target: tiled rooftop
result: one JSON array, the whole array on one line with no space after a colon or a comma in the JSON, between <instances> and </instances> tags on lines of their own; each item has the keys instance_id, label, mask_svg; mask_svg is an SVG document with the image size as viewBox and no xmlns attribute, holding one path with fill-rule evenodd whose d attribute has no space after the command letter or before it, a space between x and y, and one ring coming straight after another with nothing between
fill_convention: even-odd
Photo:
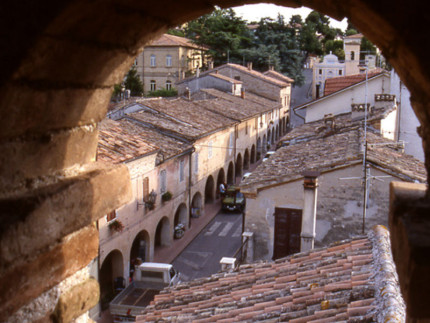
<instances>
[{"instance_id":1,"label":"tiled rooftop","mask_svg":"<svg viewBox=\"0 0 430 323\"><path fill-rule=\"evenodd\" d=\"M207 75L214 77L230 82L231 83L240 84L244 83L242 81L231 78L217 73L212 72Z\"/></svg>"},{"instance_id":2,"label":"tiled rooftop","mask_svg":"<svg viewBox=\"0 0 430 323\"><path fill-rule=\"evenodd\" d=\"M223 108L219 110L217 106L207 105L207 109L234 119L239 120L246 119L253 116L270 111L276 108L280 108L282 104L262 97L249 92L245 92L245 97L243 100L241 97L232 95L232 94L214 89L203 89L200 91L207 94L211 97L217 98L223 102Z\"/></svg>"},{"instance_id":3,"label":"tiled rooftop","mask_svg":"<svg viewBox=\"0 0 430 323\"><path fill-rule=\"evenodd\" d=\"M163 34L162 36L150 42L146 47L156 46L165 47L163 46L172 47L179 46L184 47L200 49L202 48L195 44L191 41L192 40L186 38L172 35L168 34Z\"/></svg>"},{"instance_id":4,"label":"tiled rooftop","mask_svg":"<svg viewBox=\"0 0 430 323\"><path fill-rule=\"evenodd\" d=\"M221 69L227 66L240 71L248 74L254 77L272 84L276 85L280 87L286 87L290 84L288 82L282 81L276 78L274 78L252 69L248 69L247 67L237 64L229 63L215 68L215 70L217 69Z\"/></svg>"},{"instance_id":5,"label":"tiled rooftop","mask_svg":"<svg viewBox=\"0 0 430 323\"><path fill-rule=\"evenodd\" d=\"M124 126L119 122L108 119L104 119L99 125L99 140L97 152L97 160L114 163L120 163L135 158L135 157L157 152L159 148L149 140L146 140L139 134L134 133Z\"/></svg>"},{"instance_id":6,"label":"tiled rooftop","mask_svg":"<svg viewBox=\"0 0 430 323\"><path fill-rule=\"evenodd\" d=\"M363 74L359 74L330 78L325 81L324 92L324 96L331 94L363 81L367 78L364 72ZM383 70L379 69L372 70L368 72L368 80L379 75L383 74Z\"/></svg>"},{"instance_id":7,"label":"tiled rooftop","mask_svg":"<svg viewBox=\"0 0 430 323\"><path fill-rule=\"evenodd\" d=\"M225 102L218 99L208 100L191 101L181 98L175 99L160 99L144 103L146 107L153 109L152 111L141 111L129 114L131 117L146 123L150 123L159 129L172 133L177 133L179 136L188 140L193 140L219 129L233 125L235 121L220 114L211 111L207 108L222 110L225 106ZM202 113L203 109L206 112Z\"/></svg>"},{"instance_id":8,"label":"tiled rooftop","mask_svg":"<svg viewBox=\"0 0 430 323\"><path fill-rule=\"evenodd\" d=\"M363 162L362 147L364 132L361 124L351 123L342 128L337 122L335 130L324 127L324 121L318 121L295 128L286 138L291 140L289 146L281 147L269 159L258 166L241 184L241 191L254 191L259 187L286 182L301 178L304 171L309 170L317 170L322 172ZM400 152L396 143L379 135L370 129L367 132L368 152L367 161L391 174L410 181L426 182L426 171L423 163L411 156Z\"/></svg>"},{"instance_id":9,"label":"tiled rooftop","mask_svg":"<svg viewBox=\"0 0 430 323\"><path fill-rule=\"evenodd\" d=\"M190 144L165 135L154 129L148 128L126 119L115 121L109 119L105 119L100 123L99 142L97 156L98 160L116 163L124 162L147 154L161 152L160 158L168 158L179 154L190 148Z\"/></svg>"},{"instance_id":10,"label":"tiled rooftop","mask_svg":"<svg viewBox=\"0 0 430 323\"><path fill-rule=\"evenodd\" d=\"M292 323L307 322L319 323L328 322L386 322L390 319L394 322L405 322L405 306L400 294L397 276L391 254L388 229L378 225L366 236L339 242L329 247L292 255L274 262L263 262L243 265L232 272L222 272L209 277L183 283L163 290L145 310L144 315L137 317L136 322L271 322L287 321Z\"/></svg>"},{"instance_id":11,"label":"tiled rooftop","mask_svg":"<svg viewBox=\"0 0 430 323\"><path fill-rule=\"evenodd\" d=\"M272 70L269 70L263 73L263 74L273 78L275 78L284 82L291 83L295 82L294 81L294 80L276 71Z\"/></svg>"}]
</instances>

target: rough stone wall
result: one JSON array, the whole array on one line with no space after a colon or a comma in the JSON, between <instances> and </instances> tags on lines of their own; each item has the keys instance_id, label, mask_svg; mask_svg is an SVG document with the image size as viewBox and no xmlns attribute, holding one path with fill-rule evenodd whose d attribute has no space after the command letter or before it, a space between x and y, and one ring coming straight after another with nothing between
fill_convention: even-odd
<instances>
[{"instance_id":1,"label":"rough stone wall","mask_svg":"<svg viewBox=\"0 0 430 323\"><path fill-rule=\"evenodd\" d=\"M362 165L357 165L321 174L318 179L319 183L317 197L316 234L315 247L322 247L334 242L362 235L363 191L361 182L362 172ZM254 232L255 246L255 259L271 259L273 252L274 230L274 213L275 207L294 207L303 209L303 179L282 185L260 190L255 199L247 199L247 205L245 216L245 225L246 231ZM396 177L378 178L384 182L372 180L370 186L367 213L364 232L370 230L373 226L378 224L388 226L389 192L389 183L394 180L399 181ZM371 167L371 176L387 176L389 175ZM342 180L350 177L357 177L357 179Z\"/></svg>"},{"instance_id":2,"label":"rough stone wall","mask_svg":"<svg viewBox=\"0 0 430 323\"><path fill-rule=\"evenodd\" d=\"M0 141L2 152L0 191L1 219L0 244L2 249L0 259L0 321L4 321L25 304L36 303L36 298L88 264L97 254L97 232L90 224L110 210L124 203L130 196L129 182L126 167L106 168L100 165L91 165L95 150L96 133L90 130L105 115L113 84L120 82L143 44L167 29L211 11L214 4L224 8L247 3L241 0L218 0L213 3L196 0L182 2L167 0L152 2L134 0L130 1L90 2L71 0L52 2L38 2L25 0L20 2L2 2L0 10L0 28L7 31L0 35L0 43L8 45L0 52ZM430 39L425 27L430 22L425 1L387 0L380 1L306 0L302 1L280 0L276 4L295 7L304 5L340 20L346 15L355 26L380 48L410 90L413 107L421 123L420 132L425 150L426 166L430 170L430 62L421 46ZM40 312L45 321L49 320L51 310L36 306L32 312ZM86 306L81 302L80 310L72 310L73 315L60 317L64 321L81 315ZM400 235L399 242L406 239Z\"/></svg>"}]
</instances>

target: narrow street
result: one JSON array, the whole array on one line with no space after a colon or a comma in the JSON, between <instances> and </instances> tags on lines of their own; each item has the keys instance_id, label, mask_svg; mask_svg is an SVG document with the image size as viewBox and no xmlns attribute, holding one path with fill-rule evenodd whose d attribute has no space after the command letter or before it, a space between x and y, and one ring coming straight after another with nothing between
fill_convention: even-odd
<instances>
[{"instance_id":1,"label":"narrow street","mask_svg":"<svg viewBox=\"0 0 430 323\"><path fill-rule=\"evenodd\" d=\"M188 281L196 278L208 276L217 272L221 269L220 264L221 257L232 257L236 251L240 248L241 243L242 225L242 214L234 212L229 213L220 211L215 217L200 233L181 253L173 262L176 269L181 273L183 281Z\"/></svg>"}]
</instances>

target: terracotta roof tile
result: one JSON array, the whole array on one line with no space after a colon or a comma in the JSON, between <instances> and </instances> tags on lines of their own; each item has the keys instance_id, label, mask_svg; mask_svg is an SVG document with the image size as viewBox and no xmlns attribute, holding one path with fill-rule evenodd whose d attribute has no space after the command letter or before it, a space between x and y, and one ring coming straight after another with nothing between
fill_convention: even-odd
<instances>
[{"instance_id":1,"label":"terracotta roof tile","mask_svg":"<svg viewBox=\"0 0 430 323\"><path fill-rule=\"evenodd\" d=\"M324 90L324 96L331 94L363 81L367 78L365 74L355 74L351 75L330 78L325 81ZM376 69L368 72L368 80L376 76L381 75L384 73L381 69Z\"/></svg>"},{"instance_id":2,"label":"terracotta roof tile","mask_svg":"<svg viewBox=\"0 0 430 323\"><path fill-rule=\"evenodd\" d=\"M119 163L152 153L156 153L159 149L150 138L144 138L122 123L107 119L101 122L99 126L99 140L97 152L97 160L114 163Z\"/></svg>"},{"instance_id":3,"label":"terracotta roof tile","mask_svg":"<svg viewBox=\"0 0 430 323\"><path fill-rule=\"evenodd\" d=\"M284 82L293 83L294 81L293 79L276 71L272 70L269 70L263 73L263 74L268 76L274 78L278 79Z\"/></svg>"},{"instance_id":4,"label":"terracotta roof tile","mask_svg":"<svg viewBox=\"0 0 430 323\"><path fill-rule=\"evenodd\" d=\"M167 288L160 293L165 297L156 297L154 303L146 308L144 315L137 318L137 322L155 322L160 320L196 322L231 322L282 321L299 322L382 321L394 313L404 316L405 307L401 298L394 267L385 265L391 256L384 257L389 243L388 231L377 227L369 233L368 237L342 242L331 248L324 248L291 256L271 262L242 265L232 273L219 273L208 278L204 278ZM346 264L351 264L354 260L367 262L357 266L356 271L344 270ZM313 281L304 285L296 280L300 272L305 277L313 277ZM359 272L363 280L360 286L353 286L352 276ZM394 286L386 299L383 291L387 290L387 283ZM288 286L279 286L277 282L286 278ZM329 278L322 267L333 269ZM208 284L212 293L204 292ZM298 274L291 275L290 270L295 270ZM389 282L379 281L384 276ZM231 277L237 280L229 285ZM318 253L318 257L313 258L313 253ZM315 258L315 263L307 261ZM360 248L353 248L356 244ZM367 261L367 255L371 261Z\"/></svg>"},{"instance_id":5,"label":"terracotta roof tile","mask_svg":"<svg viewBox=\"0 0 430 323\"><path fill-rule=\"evenodd\" d=\"M362 147L364 132L360 122L352 122L349 115L342 115L334 118L335 122L335 128L325 128L324 120L305 124L294 129L281 140L288 145L279 149L266 161L260 164L241 184L241 191L245 193L253 193L264 187L299 179L303 177L303 172L307 170L317 170L322 173L341 167L362 163ZM369 127L366 136L368 145L367 160L388 173L407 181L414 181L425 182L427 178L426 170L422 162L411 156L399 151L398 146L394 141L384 138L373 129ZM330 250L336 250L336 246Z\"/></svg>"},{"instance_id":6,"label":"terracotta roof tile","mask_svg":"<svg viewBox=\"0 0 430 323\"><path fill-rule=\"evenodd\" d=\"M162 36L152 41L147 45L144 47L176 47L176 46L192 48L199 49L203 48L202 47L195 44L189 39L182 37L177 36L168 34L163 34Z\"/></svg>"}]
</instances>

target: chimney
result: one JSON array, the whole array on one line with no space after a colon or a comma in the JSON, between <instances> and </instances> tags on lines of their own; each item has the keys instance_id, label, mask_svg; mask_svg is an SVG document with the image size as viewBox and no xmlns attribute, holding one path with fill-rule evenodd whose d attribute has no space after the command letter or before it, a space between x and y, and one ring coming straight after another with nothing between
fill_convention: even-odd
<instances>
[{"instance_id":1,"label":"chimney","mask_svg":"<svg viewBox=\"0 0 430 323\"><path fill-rule=\"evenodd\" d=\"M248 70L252 70L252 62L248 62L247 65Z\"/></svg>"},{"instance_id":2,"label":"chimney","mask_svg":"<svg viewBox=\"0 0 430 323\"><path fill-rule=\"evenodd\" d=\"M236 258L228 257L222 257L221 261L220 259L221 271L228 272L233 272L236 266Z\"/></svg>"},{"instance_id":3,"label":"chimney","mask_svg":"<svg viewBox=\"0 0 430 323\"><path fill-rule=\"evenodd\" d=\"M316 220L317 194L318 181L318 177L320 173L316 171L307 171L303 174L304 176L304 202L302 218L301 244L300 251L302 252L310 250L314 248Z\"/></svg>"},{"instance_id":4,"label":"chimney","mask_svg":"<svg viewBox=\"0 0 430 323\"><path fill-rule=\"evenodd\" d=\"M329 113L331 114L328 114L324 115L324 124L327 130L335 130L335 120L333 114Z\"/></svg>"},{"instance_id":5,"label":"chimney","mask_svg":"<svg viewBox=\"0 0 430 323\"><path fill-rule=\"evenodd\" d=\"M209 61L209 70L215 69L214 68L214 62L213 61Z\"/></svg>"},{"instance_id":6,"label":"chimney","mask_svg":"<svg viewBox=\"0 0 430 323\"><path fill-rule=\"evenodd\" d=\"M241 88L241 98L244 99L245 99L245 90L243 86Z\"/></svg>"},{"instance_id":7,"label":"chimney","mask_svg":"<svg viewBox=\"0 0 430 323\"><path fill-rule=\"evenodd\" d=\"M270 71L274 71L274 65L270 65L269 68Z\"/></svg>"},{"instance_id":8,"label":"chimney","mask_svg":"<svg viewBox=\"0 0 430 323\"><path fill-rule=\"evenodd\" d=\"M200 69L201 68L197 67L196 72L196 78L199 78L200 74Z\"/></svg>"},{"instance_id":9,"label":"chimney","mask_svg":"<svg viewBox=\"0 0 430 323\"><path fill-rule=\"evenodd\" d=\"M191 100L191 92L189 88L187 86L185 89L185 93L184 93L187 99L190 100Z\"/></svg>"}]
</instances>

